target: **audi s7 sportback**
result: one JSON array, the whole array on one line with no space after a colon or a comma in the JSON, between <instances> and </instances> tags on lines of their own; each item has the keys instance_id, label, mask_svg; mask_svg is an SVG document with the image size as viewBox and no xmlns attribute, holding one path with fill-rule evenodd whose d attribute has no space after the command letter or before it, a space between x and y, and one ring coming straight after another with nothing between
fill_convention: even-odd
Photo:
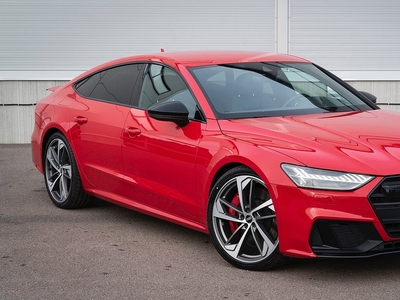
<instances>
[{"instance_id":1,"label":"audi s7 sportback","mask_svg":"<svg viewBox=\"0 0 400 300\"><path fill-rule=\"evenodd\" d=\"M280 265L290 257L364 257L400 251L400 113L379 109L372 94L357 91L329 72L305 59L287 55L252 52L221 51L203 52L162 53L129 57L106 63L86 72L62 86L50 88L51 94L37 103L32 141L33 162L44 175L45 184L52 203L61 208L76 208L89 205L95 197L209 234L215 247L222 257L234 266L250 270L262 270Z\"/></svg>"}]
</instances>

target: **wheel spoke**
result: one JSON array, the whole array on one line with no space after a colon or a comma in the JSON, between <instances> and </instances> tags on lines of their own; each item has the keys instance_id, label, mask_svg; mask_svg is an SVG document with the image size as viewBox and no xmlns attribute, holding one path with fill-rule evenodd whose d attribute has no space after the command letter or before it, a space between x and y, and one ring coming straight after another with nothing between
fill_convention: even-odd
<instances>
[{"instance_id":1,"label":"wheel spoke","mask_svg":"<svg viewBox=\"0 0 400 300\"><path fill-rule=\"evenodd\" d=\"M58 150L58 162L61 166L62 162L62 159L64 155L63 155L65 151L64 150L64 146L65 146L63 142L59 141L58 142L57 148Z\"/></svg>"},{"instance_id":2,"label":"wheel spoke","mask_svg":"<svg viewBox=\"0 0 400 300\"><path fill-rule=\"evenodd\" d=\"M48 161L55 170L60 171L60 165L58 160L58 156L53 147L51 147L47 153L47 155L46 157Z\"/></svg>"},{"instance_id":3,"label":"wheel spoke","mask_svg":"<svg viewBox=\"0 0 400 300\"><path fill-rule=\"evenodd\" d=\"M249 227L248 227L243 234L237 244L231 244L225 245L225 249L231 253L229 254L233 257L238 258L240 254L240 252L244 244L246 238L249 232Z\"/></svg>"},{"instance_id":4,"label":"wheel spoke","mask_svg":"<svg viewBox=\"0 0 400 300\"><path fill-rule=\"evenodd\" d=\"M265 252L267 256L268 255L273 252L273 251L277 246L278 242L278 238L277 240L272 239L269 235L269 234L265 232L263 228L256 222L255 221L256 228L259 233L261 236L264 242L264 248L263 252Z\"/></svg>"},{"instance_id":5,"label":"wheel spoke","mask_svg":"<svg viewBox=\"0 0 400 300\"><path fill-rule=\"evenodd\" d=\"M61 201L65 200L68 196L68 179L67 177L63 175L60 179L60 191L59 189L60 195L60 199Z\"/></svg>"},{"instance_id":6,"label":"wheel spoke","mask_svg":"<svg viewBox=\"0 0 400 300\"><path fill-rule=\"evenodd\" d=\"M238 213L240 215L244 214L243 213L243 211L239 208L235 206L229 202L224 199L220 198L217 200L220 202L224 205L232 209Z\"/></svg>"},{"instance_id":7,"label":"wheel spoke","mask_svg":"<svg viewBox=\"0 0 400 300\"><path fill-rule=\"evenodd\" d=\"M255 216L255 219L258 221L262 220L271 219L275 218L277 216L274 214L270 214L272 215L260 216Z\"/></svg>"},{"instance_id":8,"label":"wheel spoke","mask_svg":"<svg viewBox=\"0 0 400 300\"><path fill-rule=\"evenodd\" d=\"M258 237L256 233L256 228L252 226L252 228L251 232L255 243L258 249L258 250L262 256L264 256L266 252L265 249L267 247L264 247L265 243L262 244L264 245L260 245L260 242Z\"/></svg>"},{"instance_id":9,"label":"wheel spoke","mask_svg":"<svg viewBox=\"0 0 400 300\"><path fill-rule=\"evenodd\" d=\"M250 180L249 194L248 198L249 204L249 208L253 207L254 197L253 198L254 188L254 180Z\"/></svg>"},{"instance_id":10,"label":"wheel spoke","mask_svg":"<svg viewBox=\"0 0 400 300\"><path fill-rule=\"evenodd\" d=\"M240 232L241 230L242 232L244 224L241 224L232 234L228 239L226 243L226 245L232 244L231 243L231 242L235 236L236 237Z\"/></svg>"},{"instance_id":11,"label":"wheel spoke","mask_svg":"<svg viewBox=\"0 0 400 300\"><path fill-rule=\"evenodd\" d=\"M61 177L61 173L55 173L52 177L51 179L47 180L49 189L52 193L53 191L55 186L59 184L59 181ZM52 179L53 177L57 177L53 180ZM58 176L53 176L56 175Z\"/></svg>"},{"instance_id":12,"label":"wheel spoke","mask_svg":"<svg viewBox=\"0 0 400 300\"><path fill-rule=\"evenodd\" d=\"M64 176L68 179L71 180L72 176L71 178L71 165L66 165L62 166Z\"/></svg>"},{"instance_id":13,"label":"wheel spoke","mask_svg":"<svg viewBox=\"0 0 400 300\"><path fill-rule=\"evenodd\" d=\"M227 221L235 222L239 223L243 223L244 221L235 216L226 213L221 204L220 201L217 201L216 203L216 207L214 210L214 217L217 219L221 219Z\"/></svg>"},{"instance_id":14,"label":"wheel spoke","mask_svg":"<svg viewBox=\"0 0 400 300\"><path fill-rule=\"evenodd\" d=\"M236 178L236 182L240 205L243 211L245 211L247 206L249 205L248 200L249 199L245 199L245 197L243 193L243 191L246 187L251 181L251 179L247 176L239 176Z\"/></svg>"},{"instance_id":15,"label":"wheel spoke","mask_svg":"<svg viewBox=\"0 0 400 300\"><path fill-rule=\"evenodd\" d=\"M269 208L270 210L274 212L275 211L272 200L270 199L266 201L252 210L251 213L253 214L259 211L260 211L265 208Z\"/></svg>"}]
</instances>

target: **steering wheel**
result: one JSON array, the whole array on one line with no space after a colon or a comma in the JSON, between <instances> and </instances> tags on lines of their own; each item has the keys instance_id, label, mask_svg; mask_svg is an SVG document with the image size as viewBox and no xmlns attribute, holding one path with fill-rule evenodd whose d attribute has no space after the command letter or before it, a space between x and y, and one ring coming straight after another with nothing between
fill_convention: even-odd
<instances>
[{"instance_id":1,"label":"steering wheel","mask_svg":"<svg viewBox=\"0 0 400 300\"><path fill-rule=\"evenodd\" d=\"M287 101L286 101L282 107L285 108L290 106L294 107L298 105L301 102L307 99L306 97L301 94L296 94ZM293 105L289 105L292 103L293 101Z\"/></svg>"}]
</instances>

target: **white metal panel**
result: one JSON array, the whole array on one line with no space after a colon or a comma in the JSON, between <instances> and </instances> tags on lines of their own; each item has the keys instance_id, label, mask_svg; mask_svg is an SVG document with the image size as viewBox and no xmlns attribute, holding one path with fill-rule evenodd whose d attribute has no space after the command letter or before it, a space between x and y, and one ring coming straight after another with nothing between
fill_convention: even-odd
<instances>
[{"instance_id":1,"label":"white metal panel","mask_svg":"<svg viewBox=\"0 0 400 300\"><path fill-rule=\"evenodd\" d=\"M33 128L34 120L34 106L20 106L16 107L12 106L0 106L0 143L4 143L8 144L13 143L29 143Z\"/></svg>"},{"instance_id":2,"label":"white metal panel","mask_svg":"<svg viewBox=\"0 0 400 300\"><path fill-rule=\"evenodd\" d=\"M53 86L64 84L66 81L0 81L0 143L29 143L33 129L34 123L34 104L40 99L49 94L46 90L46 88Z\"/></svg>"},{"instance_id":3,"label":"white metal panel","mask_svg":"<svg viewBox=\"0 0 400 300\"><path fill-rule=\"evenodd\" d=\"M145 1L133 0L69 0L1 0L0 7L0 80L37 79L67 79L102 62L121 57L151 52L159 52L161 47L168 51L200 49L237 49L275 51L275 0L206 0L198 1L176 0L169 1L161 0L149 0Z\"/></svg>"},{"instance_id":4,"label":"white metal panel","mask_svg":"<svg viewBox=\"0 0 400 300\"><path fill-rule=\"evenodd\" d=\"M344 74L347 79L365 79L372 80L378 78L374 78L374 71L380 71L379 79L385 78L384 71L388 72L389 77L384 79L400 79L400 0L364 0L360 1L350 0L323 1L317 0L291 0L290 11L290 53L305 57L340 75Z\"/></svg>"},{"instance_id":5,"label":"white metal panel","mask_svg":"<svg viewBox=\"0 0 400 300\"><path fill-rule=\"evenodd\" d=\"M276 48L276 52L281 53L285 53L285 54L289 53L289 26L290 0L275 0L276 18L276 32L275 36L276 40L275 44Z\"/></svg>"},{"instance_id":6,"label":"white metal panel","mask_svg":"<svg viewBox=\"0 0 400 300\"><path fill-rule=\"evenodd\" d=\"M349 81L348 83L354 87L358 90L362 91L366 91L376 96L380 107L387 105L393 104L392 106L400 106L400 85L398 81L359 81L355 82Z\"/></svg>"}]
</instances>

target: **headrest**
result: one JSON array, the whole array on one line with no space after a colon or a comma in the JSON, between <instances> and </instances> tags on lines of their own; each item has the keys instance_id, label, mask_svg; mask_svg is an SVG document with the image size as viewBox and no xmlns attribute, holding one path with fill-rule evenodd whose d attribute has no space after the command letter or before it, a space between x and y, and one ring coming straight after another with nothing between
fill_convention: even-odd
<instances>
[{"instance_id":1,"label":"headrest","mask_svg":"<svg viewBox=\"0 0 400 300\"><path fill-rule=\"evenodd\" d=\"M263 85L265 81L265 79L262 75L252 72L247 72L245 73L240 75L235 81L235 86L237 91L238 97L243 96L247 97L251 96L255 96L261 94L263 90Z\"/></svg>"}]
</instances>

